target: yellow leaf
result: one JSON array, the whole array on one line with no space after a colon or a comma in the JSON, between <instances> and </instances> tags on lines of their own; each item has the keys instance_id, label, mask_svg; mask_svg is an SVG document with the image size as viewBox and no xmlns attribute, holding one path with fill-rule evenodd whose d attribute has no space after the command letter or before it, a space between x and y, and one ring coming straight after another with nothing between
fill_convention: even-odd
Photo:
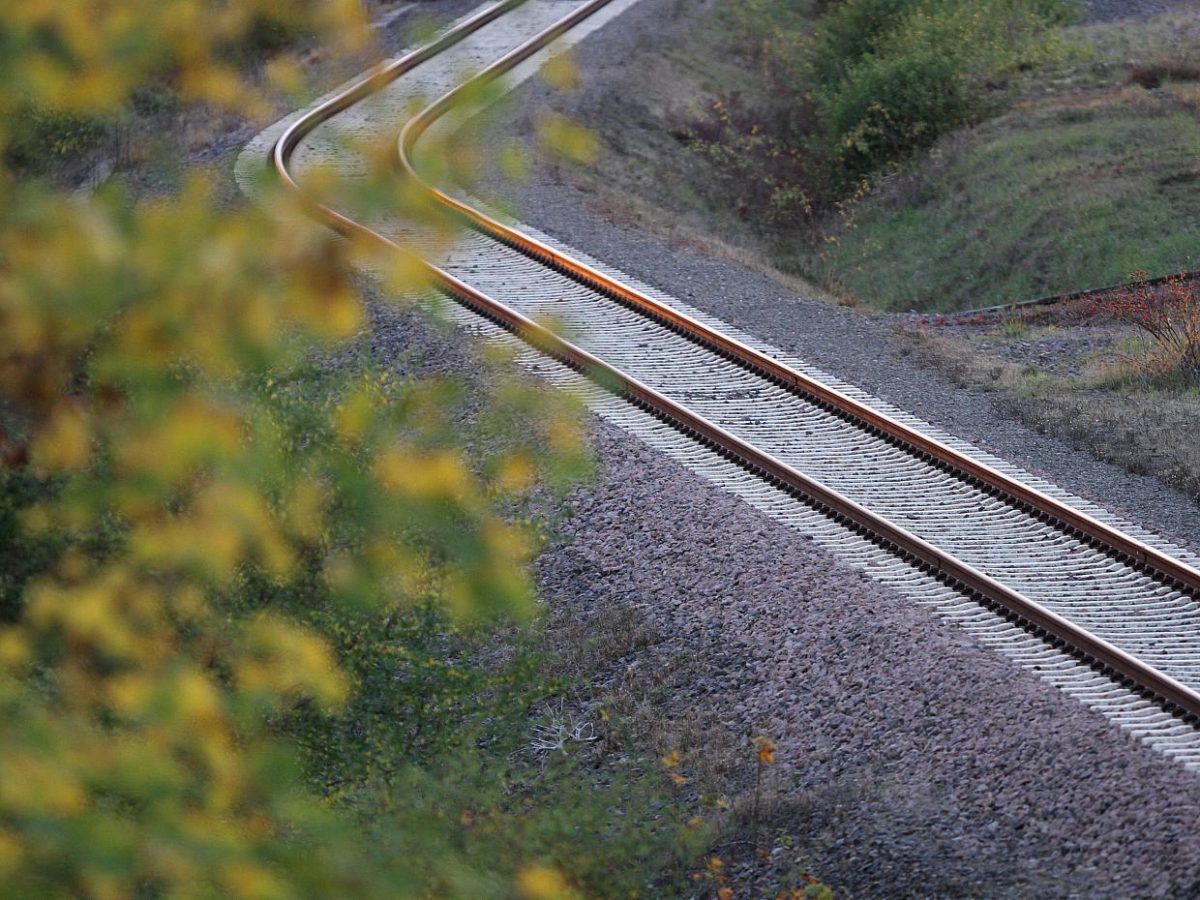
<instances>
[{"instance_id":1,"label":"yellow leaf","mask_svg":"<svg viewBox=\"0 0 1200 900\"><path fill-rule=\"evenodd\" d=\"M544 80L552 87L558 90L577 90L582 83L578 69L568 54L559 52L542 66L541 74Z\"/></svg>"},{"instance_id":2,"label":"yellow leaf","mask_svg":"<svg viewBox=\"0 0 1200 900\"><path fill-rule=\"evenodd\" d=\"M519 896L532 900L570 900L579 896L567 883L560 872L553 868L538 865L524 867L518 874L516 886Z\"/></svg>"},{"instance_id":3,"label":"yellow leaf","mask_svg":"<svg viewBox=\"0 0 1200 900\"><path fill-rule=\"evenodd\" d=\"M532 484L536 475L536 471L533 461L525 454L518 453L506 459L497 475L496 484L498 489L509 494L518 494L528 489Z\"/></svg>"},{"instance_id":4,"label":"yellow leaf","mask_svg":"<svg viewBox=\"0 0 1200 900\"><path fill-rule=\"evenodd\" d=\"M16 836L8 830L0 830L0 877L9 874L17 869L25 855L25 848Z\"/></svg>"},{"instance_id":5,"label":"yellow leaf","mask_svg":"<svg viewBox=\"0 0 1200 900\"><path fill-rule=\"evenodd\" d=\"M469 488L469 479L465 466L460 458L448 452L432 453L407 452L397 446L379 455L375 467L375 474L382 487L393 493L417 499L432 499L442 497L464 500Z\"/></svg>"},{"instance_id":6,"label":"yellow leaf","mask_svg":"<svg viewBox=\"0 0 1200 900\"><path fill-rule=\"evenodd\" d=\"M235 668L236 682L240 688L275 706L299 696L310 696L324 708L333 709L341 705L348 694L348 686L345 676L338 668L330 647L318 635L280 617L263 613L257 616L246 628L244 638L245 653Z\"/></svg>"},{"instance_id":7,"label":"yellow leaf","mask_svg":"<svg viewBox=\"0 0 1200 900\"><path fill-rule=\"evenodd\" d=\"M223 880L235 897L255 900L288 896L290 892L286 891L283 884L265 868L247 863L234 863L226 866L222 872Z\"/></svg>"},{"instance_id":8,"label":"yellow leaf","mask_svg":"<svg viewBox=\"0 0 1200 900\"><path fill-rule=\"evenodd\" d=\"M91 430L87 417L79 406L73 403L63 403L55 410L46 424L35 436L33 444L33 459L40 468L51 471L80 471L86 467L92 456Z\"/></svg>"},{"instance_id":9,"label":"yellow leaf","mask_svg":"<svg viewBox=\"0 0 1200 900\"><path fill-rule=\"evenodd\" d=\"M755 743L757 746L757 760L760 765L769 765L774 762L775 746L771 740L763 736L755 737Z\"/></svg>"},{"instance_id":10,"label":"yellow leaf","mask_svg":"<svg viewBox=\"0 0 1200 900\"><path fill-rule=\"evenodd\" d=\"M25 667L31 659L31 653L29 645L23 632L11 627L0 630L0 666L13 673Z\"/></svg>"}]
</instances>

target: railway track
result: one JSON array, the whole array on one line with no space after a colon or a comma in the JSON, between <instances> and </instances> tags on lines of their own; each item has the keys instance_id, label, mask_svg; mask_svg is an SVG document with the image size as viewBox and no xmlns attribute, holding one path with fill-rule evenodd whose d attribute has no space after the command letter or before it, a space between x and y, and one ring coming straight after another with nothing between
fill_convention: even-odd
<instances>
[{"instance_id":1,"label":"railway track","mask_svg":"<svg viewBox=\"0 0 1200 900\"><path fill-rule=\"evenodd\" d=\"M361 222L310 201L310 210L334 228L409 256L426 270L435 289L459 303L472 326L523 346L523 358L552 380L582 390L594 408L903 593L936 611L1190 768L1200 766L1200 573L1193 558L1052 487L1029 478L795 360L790 360L726 326L528 229L507 225L470 202L428 185L428 192L470 228L464 241L448 252L402 222ZM270 162L283 182L303 197L292 159L312 145L337 143L319 130L431 60L491 52L495 58L469 85L492 81L533 62L551 43L581 24L636 0L505 1L467 17L432 42L363 78L286 124L270 148ZM443 92L403 126L396 162L407 178L421 179L410 155L421 136L457 105L464 87L449 87L451 63L439 77ZM501 54L483 38L488 27L524 5L527 38ZM570 337L537 323L548 316L563 324ZM423 245L433 262L413 253Z\"/></svg>"}]
</instances>

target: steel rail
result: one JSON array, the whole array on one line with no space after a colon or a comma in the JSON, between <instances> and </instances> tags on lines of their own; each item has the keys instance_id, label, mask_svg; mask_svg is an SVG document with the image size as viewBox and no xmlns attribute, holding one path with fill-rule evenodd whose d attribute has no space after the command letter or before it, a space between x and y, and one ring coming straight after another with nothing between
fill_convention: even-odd
<instances>
[{"instance_id":1,"label":"steel rail","mask_svg":"<svg viewBox=\"0 0 1200 900\"><path fill-rule=\"evenodd\" d=\"M755 373L832 410L844 418L973 483L986 486L1005 499L1052 519L1060 526L1101 547L1119 559L1200 596L1200 571L1038 490L992 468L903 423L704 324L474 208L422 179L410 155L416 140L467 91L494 80L547 45L542 35L552 34L551 40L610 0L594 0L504 56L470 80L448 92L421 111L403 127L398 143L401 170L424 186L437 201L465 219L472 228L649 317Z\"/></svg>"},{"instance_id":2,"label":"steel rail","mask_svg":"<svg viewBox=\"0 0 1200 900\"><path fill-rule=\"evenodd\" d=\"M314 215L340 233L402 256L418 265L435 288L556 359L746 469L798 497L943 582L1026 626L1038 637L1081 658L1128 687L1152 697L1193 722L1200 721L1200 694L1164 673L999 582L979 570L806 475L614 367L515 310L490 297L373 230L305 196L286 167L295 148L311 130L408 69L427 58L516 5L510 2L490 7L431 44L374 73L297 120L275 146L270 157L282 181ZM532 55L611 0L591 0L503 58L508 69ZM566 256L546 248L553 256L606 284L640 295ZM751 360L762 355L695 322L695 327L734 348L743 348ZM504 232L538 247L544 246L496 222ZM694 322L666 307L660 307L683 324ZM808 384L812 380L780 365L781 370ZM493 65L478 77L495 78L498 73ZM845 397L845 401L875 416L881 415ZM845 396L813 381L813 385L839 398ZM407 127L401 137L402 146L412 133ZM448 108L444 98L433 105ZM483 221L492 221L471 209Z\"/></svg>"},{"instance_id":3,"label":"steel rail","mask_svg":"<svg viewBox=\"0 0 1200 900\"><path fill-rule=\"evenodd\" d=\"M381 65L334 96L314 107L291 124L269 149L268 162L285 187L304 204L308 211L341 232L342 226L355 224L328 207L310 200L302 191L288 169L290 158L301 141L318 126L353 105L361 101L422 63L427 61L506 13L522 5L526 0L502 0L483 9L414 50L387 64Z\"/></svg>"}]
</instances>

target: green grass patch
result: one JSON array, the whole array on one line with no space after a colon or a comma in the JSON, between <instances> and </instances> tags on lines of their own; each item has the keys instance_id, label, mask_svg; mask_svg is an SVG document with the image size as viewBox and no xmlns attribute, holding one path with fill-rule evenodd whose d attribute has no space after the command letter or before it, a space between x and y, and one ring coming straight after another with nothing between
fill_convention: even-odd
<instances>
[{"instance_id":1,"label":"green grass patch","mask_svg":"<svg viewBox=\"0 0 1200 900\"><path fill-rule=\"evenodd\" d=\"M927 159L861 204L849 225L835 229L819 252L809 251L805 265L837 290L881 309L942 311L1001 303L1125 281L1135 269L1162 273L1194 265L1200 230L1200 125L1192 113L1163 100L1123 91L1103 102L1066 106L1042 113L1017 112L945 143Z\"/></svg>"}]
</instances>

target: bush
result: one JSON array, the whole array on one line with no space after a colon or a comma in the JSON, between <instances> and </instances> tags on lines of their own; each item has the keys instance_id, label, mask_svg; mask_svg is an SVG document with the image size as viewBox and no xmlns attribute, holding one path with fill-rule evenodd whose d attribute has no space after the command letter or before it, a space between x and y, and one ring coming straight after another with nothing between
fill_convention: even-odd
<instances>
[{"instance_id":1,"label":"bush","mask_svg":"<svg viewBox=\"0 0 1200 900\"><path fill-rule=\"evenodd\" d=\"M808 137L795 121L804 114L801 103L792 109L793 128L788 128L778 121L772 122L763 114L746 108L739 97L730 95L713 100L703 116L695 114L680 127L679 135L718 172L722 199L741 217L760 225L783 226L811 216L816 209L829 201L829 173L823 169L821 155L807 150Z\"/></svg>"},{"instance_id":2,"label":"bush","mask_svg":"<svg viewBox=\"0 0 1200 900\"><path fill-rule=\"evenodd\" d=\"M812 80L816 85L829 86L837 84L845 80L853 68L869 55L877 52L882 39L894 31L919 0L847 0L835 6L819 21L817 37L811 51L811 64Z\"/></svg>"},{"instance_id":3,"label":"bush","mask_svg":"<svg viewBox=\"0 0 1200 900\"><path fill-rule=\"evenodd\" d=\"M257 63L314 36L295 17L270 10L262 10L255 14L245 33L233 47L234 57L246 63Z\"/></svg>"},{"instance_id":4,"label":"bush","mask_svg":"<svg viewBox=\"0 0 1200 900\"><path fill-rule=\"evenodd\" d=\"M1066 20L1070 7L1054 0L848 0L823 19L814 52L812 76L823 123L843 165L847 185L929 144L947 131L984 118L996 110L1000 97L996 89L1005 74L1038 49L1037 39L1047 26Z\"/></svg>"},{"instance_id":5,"label":"bush","mask_svg":"<svg viewBox=\"0 0 1200 900\"><path fill-rule=\"evenodd\" d=\"M116 116L79 114L57 111L38 105L23 105L14 114L8 125L9 131L5 154L9 165L32 171L43 172L64 161L78 158L97 149L112 138L117 122Z\"/></svg>"},{"instance_id":6,"label":"bush","mask_svg":"<svg viewBox=\"0 0 1200 900\"><path fill-rule=\"evenodd\" d=\"M865 181L954 128L982 119L999 108L1004 75L1049 46L1042 39L1048 27L1068 20L1075 7L1069 0L847 0L834 5L758 0L730 15L735 39L758 59L767 88L761 108L749 108L724 95L684 130L719 172L723 189L735 187L738 207L754 208L756 221L777 225L797 222L861 189Z\"/></svg>"},{"instance_id":7,"label":"bush","mask_svg":"<svg viewBox=\"0 0 1200 900\"><path fill-rule=\"evenodd\" d=\"M1148 341L1147 353L1138 364L1146 373L1156 377L1180 376L1191 384L1200 384L1200 283L1185 274L1174 276L1161 283L1152 282L1145 272L1136 272L1132 284L1104 301L1108 312L1118 319L1140 330Z\"/></svg>"},{"instance_id":8,"label":"bush","mask_svg":"<svg viewBox=\"0 0 1200 900\"><path fill-rule=\"evenodd\" d=\"M841 164L843 178L848 181L867 176L887 162L901 157L933 142L941 133L974 117L978 113L977 101L964 82L961 72L954 62L932 50L896 58L872 59L870 63L856 67L836 92L830 94L821 112L830 135L839 142L835 153Z\"/></svg>"}]
</instances>

